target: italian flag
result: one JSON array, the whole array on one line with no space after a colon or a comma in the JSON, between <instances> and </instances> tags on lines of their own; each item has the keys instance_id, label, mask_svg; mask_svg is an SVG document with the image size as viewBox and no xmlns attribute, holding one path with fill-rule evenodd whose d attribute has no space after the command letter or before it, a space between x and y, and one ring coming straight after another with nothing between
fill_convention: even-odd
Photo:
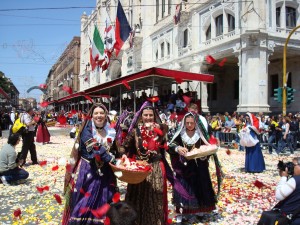
<instances>
[{"instance_id":1,"label":"italian flag","mask_svg":"<svg viewBox=\"0 0 300 225\"><path fill-rule=\"evenodd\" d=\"M101 66L104 61L104 44L99 33L97 26L96 25L94 31L93 36L93 40L91 41L90 54L90 58L92 69L93 71L96 67L97 66Z\"/></svg>"}]
</instances>

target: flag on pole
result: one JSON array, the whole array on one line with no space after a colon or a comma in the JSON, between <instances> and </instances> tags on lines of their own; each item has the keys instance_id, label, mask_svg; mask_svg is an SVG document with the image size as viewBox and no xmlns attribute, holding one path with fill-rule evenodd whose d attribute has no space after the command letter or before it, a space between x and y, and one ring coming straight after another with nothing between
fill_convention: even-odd
<instances>
[{"instance_id":1,"label":"flag on pole","mask_svg":"<svg viewBox=\"0 0 300 225\"><path fill-rule=\"evenodd\" d=\"M129 24L123 9L121 4L119 0L118 2L117 13L116 21L116 25L115 36L116 42L114 47L116 51L116 55L117 57L124 43L128 38L131 31L132 30Z\"/></svg>"},{"instance_id":2,"label":"flag on pole","mask_svg":"<svg viewBox=\"0 0 300 225\"><path fill-rule=\"evenodd\" d=\"M92 41L90 40L91 45L90 50L90 58L92 69L93 70L95 69L97 65L101 65L104 60L104 44L99 33L97 26L96 25L94 31L93 35L93 39Z\"/></svg>"},{"instance_id":3,"label":"flag on pole","mask_svg":"<svg viewBox=\"0 0 300 225\"><path fill-rule=\"evenodd\" d=\"M182 3L176 5L176 6L174 18L175 25L176 25L180 22L181 10L181 4Z\"/></svg>"},{"instance_id":4,"label":"flag on pole","mask_svg":"<svg viewBox=\"0 0 300 225\"><path fill-rule=\"evenodd\" d=\"M106 15L105 24L104 37L104 41L105 49L109 51L113 51L114 46L116 41L115 36L115 31L114 27L113 27L109 16L107 10L105 10Z\"/></svg>"}]
</instances>

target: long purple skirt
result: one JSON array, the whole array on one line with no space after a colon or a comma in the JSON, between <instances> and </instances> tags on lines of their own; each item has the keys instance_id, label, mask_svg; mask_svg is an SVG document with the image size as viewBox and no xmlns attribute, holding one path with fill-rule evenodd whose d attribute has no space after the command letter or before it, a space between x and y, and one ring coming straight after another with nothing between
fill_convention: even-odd
<instances>
[{"instance_id":1,"label":"long purple skirt","mask_svg":"<svg viewBox=\"0 0 300 225\"><path fill-rule=\"evenodd\" d=\"M114 174L110 167L106 162L102 168L101 167L102 176L98 176L97 170L94 166L85 160L82 159L81 162L80 169L74 190L71 196L70 207L70 212L69 225L73 225L78 224L82 225L89 224L102 224L104 217L100 218L95 217L91 212L91 210L94 210L100 207L107 202L110 203L114 193L116 189L116 180Z\"/></svg>"}]
</instances>

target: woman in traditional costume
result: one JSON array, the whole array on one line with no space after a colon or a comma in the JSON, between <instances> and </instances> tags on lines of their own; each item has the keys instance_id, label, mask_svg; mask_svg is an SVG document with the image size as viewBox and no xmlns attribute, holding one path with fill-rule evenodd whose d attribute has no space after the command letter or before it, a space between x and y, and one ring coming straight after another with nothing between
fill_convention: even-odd
<instances>
[{"instance_id":1,"label":"woman in traditional costume","mask_svg":"<svg viewBox=\"0 0 300 225\"><path fill-rule=\"evenodd\" d=\"M36 142L45 144L50 142L50 134L46 125L46 118L45 111L42 111L37 123L38 125L36 135Z\"/></svg>"},{"instance_id":2,"label":"woman in traditional costume","mask_svg":"<svg viewBox=\"0 0 300 225\"><path fill-rule=\"evenodd\" d=\"M111 148L115 138L115 130L111 128L108 118L108 111L104 105L97 103L92 106L88 114L90 119L86 119L82 129L77 139L79 143L79 150L74 145L71 157L74 158L75 163L73 168L67 169L65 180L66 205L62 224L69 225L73 225L78 224L82 225L87 224L103 224L105 216L99 214L98 212L101 207L107 203L111 202L113 195L116 191L116 180L109 163L114 161L114 157ZM80 161L80 167L77 180L74 180L75 174Z\"/></svg>"},{"instance_id":3,"label":"woman in traditional costume","mask_svg":"<svg viewBox=\"0 0 300 225\"><path fill-rule=\"evenodd\" d=\"M189 214L195 214L195 216L191 217L189 222L195 222L197 213L202 216L203 212L210 212L216 208L217 196L214 190L211 179L209 169L209 160L210 156L188 160L183 156L188 152L196 148L200 148L201 145L209 145L208 140L207 131L204 131L205 127L203 126L199 126L200 123L198 115L192 112L186 113L179 128L171 141L169 145L170 149L169 150L171 161L175 176L175 178L180 184L181 188L173 188L173 202L176 208L176 212L181 215L177 215L180 219L183 215L186 220L189 216ZM217 171L218 185L218 195L219 193L221 183L223 176L216 153L212 156L214 159Z\"/></svg>"},{"instance_id":4,"label":"woman in traditional costume","mask_svg":"<svg viewBox=\"0 0 300 225\"><path fill-rule=\"evenodd\" d=\"M128 131L128 134L123 144L123 146L128 157L146 161L152 165L153 170L144 181L138 184L128 184L127 188L127 192L124 200L128 202L137 210L138 217L137 224L142 225L163 225L167 224L168 217L167 204L167 190L165 166L165 153L166 141L167 125L161 124L160 119L156 111L149 102L145 102L135 116Z\"/></svg>"},{"instance_id":5,"label":"woman in traditional costume","mask_svg":"<svg viewBox=\"0 0 300 225\"><path fill-rule=\"evenodd\" d=\"M245 172L251 172L253 173L262 172L266 169L265 167L265 163L264 158L262 153L258 136L259 134L259 121L257 117L256 117L251 113L247 113L245 117L246 117L246 125L250 130L250 134L257 142L254 146L250 147L245 147L246 151L245 168Z\"/></svg>"}]
</instances>

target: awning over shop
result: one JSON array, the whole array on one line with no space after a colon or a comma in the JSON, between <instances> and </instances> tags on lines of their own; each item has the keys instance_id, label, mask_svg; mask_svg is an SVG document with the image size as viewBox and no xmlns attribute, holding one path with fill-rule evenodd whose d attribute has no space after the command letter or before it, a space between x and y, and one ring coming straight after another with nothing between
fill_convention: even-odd
<instances>
[{"instance_id":1,"label":"awning over shop","mask_svg":"<svg viewBox=\"0 0 300 225\"><path fill-rule=\"evenodd\" d=\"M5 98L9 100L10 98L6 92L1 88L0 89L0 94Z\"/></svg>"},{"instance_id":2,"label":"awning over shop","mask_svg":"<svg viewBox=\"0 0 300 225\"><path fill-rule=\"evenodd\" d=\"M56 101L57 103L62 102L64 102L68 100L75 99L73 98L84 96L84 92L76 92L78 93L74 93L72 94L59 99Z\"/></svg>"},{"instance_id":3,"label":"awning over shop","mask_svg":"<svg viewBox=\"0 0 300 225\"><path fill-rule=\"evenodd\" d=\"M143 71L116 79L97 86L91 88L84 91L87 94L103 94L111 96L119 95L120 93L124 93L135 90L144 90L148 88L152 88L154 86L162 86L169 85L179 80L183 82L196 81L211 83L214 81L214 76L207 74L201 74L188 72L165 69L153 67L154 68L147 69ZM125 87L124 82L127 82L131 88L131 90L129 90ZM135 88L132 86L135 85Z\"/></svg>"}]
</instances>

